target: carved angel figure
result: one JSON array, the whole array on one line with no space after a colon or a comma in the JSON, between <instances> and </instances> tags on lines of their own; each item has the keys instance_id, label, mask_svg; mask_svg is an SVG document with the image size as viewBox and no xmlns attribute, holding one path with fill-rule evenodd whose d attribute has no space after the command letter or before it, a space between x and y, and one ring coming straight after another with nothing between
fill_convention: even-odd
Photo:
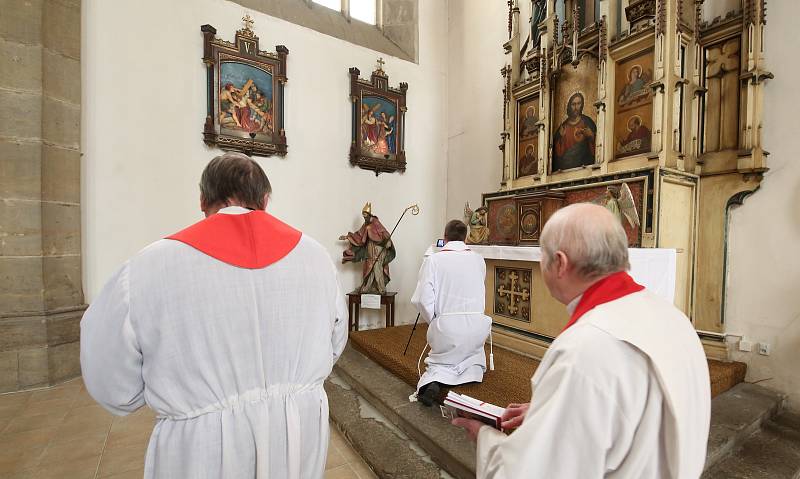
<instances>
[{"instance_id":1,"label":"carved angel figure","mask_svg":"<svg viewBox=\"0 0 800 479\"><path fill-rule=\"evenodd\" d=\"M464 217L469 227L469 233L465 243L470 244L486 244L488 241L489 233L489 229L487 225L487 208L482 206L473 211L468 202L465 204Z\"/></svg>"},{"instance_id":2,"label":"carved angel figure","mask_svg":"<svg viewBox=\"0 0 800 479\"><path fill-rule=\"evenodd\" d=\"M618 218L624 226L625 219L631 227L636 227L640 226L639 216L636 208L631 190L625 182L618 186L608 186L606 192L604 200L604 206Z\"/></svg>"}]
</instances>

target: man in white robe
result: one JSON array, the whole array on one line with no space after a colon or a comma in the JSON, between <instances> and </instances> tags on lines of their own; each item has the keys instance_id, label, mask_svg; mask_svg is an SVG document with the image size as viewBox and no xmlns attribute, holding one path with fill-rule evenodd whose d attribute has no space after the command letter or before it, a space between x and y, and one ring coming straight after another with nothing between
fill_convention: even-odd
<instances>
[{"instance_id":1,"label":"man in white robe","mask_svg":"<svg viewBox=\"0 0 800 479\"><path fill-rule=\"evenodd\" d=\"M446 242L442 250L425 258L419 273L418 283L411 300L424 320L428 323L427 340L431 350L425 360L426 368L418 383L418 397L423 404L430 406L443 392L446 387L473 382L481 382L486 368L484 345L491 328L491 319L484 314L485 300L484 284L486 271L484 258L470 250L464 242L467 234L467 227L462 221L452 220L446 225L444 235Z\"/></svg>"},{"instance_id":2,"label":"man in white robe","mask_svg":"<svg viewBox=\"0 0 800 479\"><path fill-rule=\"evenodd\" d=\"M153 243L128 261L116 272L86 312L81 323L81 367L88 392L113 414L126 415L147 404L158 415L146 454L144 478L322 478L329 438L328 405L323 383L347 341L346 308L329 254L319 243L264 212L270 190L269 180L257 163L241 153L229 153L210 161L201 178L201 207L208 218L166 239Z\"/></svg>"},{"instance_id":3,"label":"man in white robe","mask_svg":"<svg viewBox=\"0 0 800 479\"><path fill-rule=\"evenodd\" d=\"M597 205L579 204L560 209L546 224L541 239L543 277L553 297L567 305L572 319L548 349L532 379L532 403L510 405L503 417L503 429L516 429L510 436L471 420L457 418L453 423L465 427L472 436L477 436L477 478L487 478L698 478L704 467L710 417L710 386L706 358L701 344L689 320L679 310L634 282L628 275L627 237L619 222L609 211Z\"/></svg>"}]
</instances>

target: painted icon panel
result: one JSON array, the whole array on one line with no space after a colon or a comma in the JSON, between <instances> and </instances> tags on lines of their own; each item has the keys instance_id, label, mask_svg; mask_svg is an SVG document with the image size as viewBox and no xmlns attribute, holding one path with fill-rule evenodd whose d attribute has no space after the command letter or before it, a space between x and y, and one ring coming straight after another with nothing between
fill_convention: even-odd
<instances>
[{"instance_id":1,"label":"painted icon panel","mask_svg":"<svg viewBox=\"0 0 800 479\"><path fill-rule=\"evenodd\" d=\"M362 151L372 156L382 158L386 155L394 155L397 151L396 135L397 113L397 107L396 103L381 97L363 95L361 105L361 133Z\"/></svg>"},{"instance_id":2,"label":"painted icon panel","mask_svg":"<svg viewBox=\"0 0 800 479\"><path fill-rule=\"evenodd\" d=\"M653 100L653 94L650 85L652 80L653 50L647 51L618 63L616 68L615 109L614 134L615 142L615 159L641 154L645 154L651 151Z\"/></svg>"},{"instance_id":3,"label":"painted icon panel","mask_svg":"<svg viewBox=\"0 0 800 479\"><path fill-rule=\"evenodd\" d=\"M518 104L518 117L517 130L518 136L517 145L516 178L534 175L539 174L539 154L538 149L539 127L539 98L538 95L521 100Z\"/></svg>"},{"instance_id":4,"label":"painted icon panel","mask_svg":"<svg viewBox=\"0 0 800 479\"><path fill-rule=\"evenodd\" d=\"M584 55L577 66L567 65L563 67L559 76L554 99L554 125L552 147L552 160L551 171L556 172L595 164L595 150L597 130L595 101L597 97L598 63L597 59L590 55Z\"/></svg>"},{"instance_id":5,"label":"painted icon panel","mask_svg":"<svg viewBox=\"0 0 800 479\"><path fill-rule=\"evenodd\" d=\"M274 131L273 110L273 80L272 69L268 66L260 68L244 63L236 61L226 61L221 63L220 72L220 89L218 97L218 106L220 127L224 130L239 130L248 133L265 133Z\"/></svg>"}]
</instances>

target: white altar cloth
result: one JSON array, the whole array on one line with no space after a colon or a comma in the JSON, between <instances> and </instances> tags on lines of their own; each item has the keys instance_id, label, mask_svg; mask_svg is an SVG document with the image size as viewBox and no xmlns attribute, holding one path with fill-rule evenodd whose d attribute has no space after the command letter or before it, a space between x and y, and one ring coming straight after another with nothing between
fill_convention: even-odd
<instances>
[{"instance_id":1,"label":"white altar cloth","mask_svg":"<svg viewBox=\"0 0 800 479\"><path fill-rule=\"evenodd\" d=\"M631 267L630 273L634 280L656 294L674 304L676 280L676 267L677 253L675 249L657 248L629 248L629 260ZM484 257L484 259L540 262L542 257L541 248L532 246L504 246L468 245L469 248ZM424 256L428 256L442 249L432 245L426 250Z\"/></svg>"}]
</instances>

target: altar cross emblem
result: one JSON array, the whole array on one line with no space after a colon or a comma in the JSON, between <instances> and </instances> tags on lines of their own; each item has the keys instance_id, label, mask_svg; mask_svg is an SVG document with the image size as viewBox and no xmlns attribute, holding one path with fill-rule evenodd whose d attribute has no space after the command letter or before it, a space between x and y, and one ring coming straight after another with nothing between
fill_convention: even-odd
<instances>
[{"instance_id":1,"label":"altar cross emblem","mask_svg":"<svg viewBox=\"0 0 800 479\"><path fill-rule=\"evenodd\" d=\"M507 307L508 311L511 315L516 315L519 310L518 304L523 301L527 302L530 298L530 293L528 289L521 288L517 282L519 276L516 272L512 271L508 276L511 284L507 286L504 284L497 289L498 296L501 298L508 297L509 303Z\"/></svg>"},{"instance_id":2,"label":"altar cross emblem","mask_svg":"<svg viewBox=\"0 0 800 479\"><path fill-rule=\"evenodd\" d=\"M381 58L383 57L379 57L379 58L377 61L378 67L378 71L379 71L383 72L383 68L382 68L385 63L385 61Z\"/></svg>"}]
</instances>

